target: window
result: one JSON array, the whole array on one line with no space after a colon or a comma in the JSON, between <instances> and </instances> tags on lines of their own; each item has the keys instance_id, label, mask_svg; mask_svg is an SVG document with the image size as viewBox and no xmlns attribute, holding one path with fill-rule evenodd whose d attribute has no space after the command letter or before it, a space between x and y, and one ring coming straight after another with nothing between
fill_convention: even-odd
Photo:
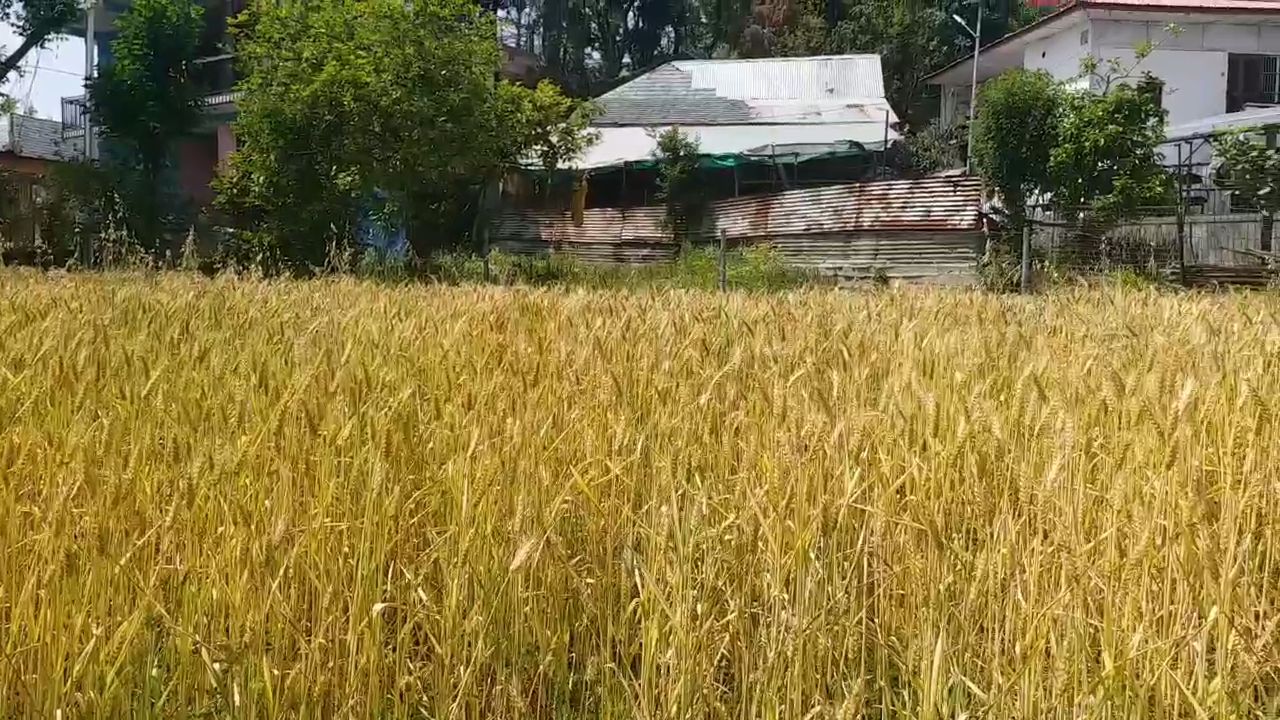
<instances>
[{"instance_id":1,"label":"window","mask_svg":"<svg viewBox=\"0 0 1280 720\"><path fill-rule=\"evenodd\" d=\"M1148 73L1137 83L1137 88L1140 93L1150 98L1156 107L1163 109L1164 81Z\"/></svg>"},{"instance_id":2,"label":"window","mask_svg":"<svg viewBox=\"0 0 1280 720\"><path fill-rule=\"evenodd\" d=\"M1230 54L1228 60L1227 112L1235 112L1245 109L1247 105L1280 105L1280 56L1245 54Z\"/></svg>"}]
</instances>

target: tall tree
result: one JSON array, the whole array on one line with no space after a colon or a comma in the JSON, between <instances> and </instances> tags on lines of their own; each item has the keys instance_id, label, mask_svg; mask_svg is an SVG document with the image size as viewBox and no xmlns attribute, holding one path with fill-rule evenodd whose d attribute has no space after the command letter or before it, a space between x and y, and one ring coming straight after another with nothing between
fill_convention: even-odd
<instances>
[{"instance_id":1,"label":"tall tree","mask_svg":"<svg viewBox=\"0 0 1280 720\"><path fill-rule=\"evenodd\" d=\"M10 25L22 39L21 43L11 52L0 59L0 84L6 81L8 77L22 62L31 51L43 46L54 35L61 31L76 19L80 12L80 3L76 0L0 0L0 20Z\"/></svg>"},{"instance_id":2,"label":"tall tree","mask_svg":"<svg viewBox=\"0 0 1280 720\"><path fill-rule=\"evenodd\" d=\"M252 232L254 248L296 269L322 265L330 248L350 245L356 219L375 195L386 212L409 219L416 228L436 226L475 197L478 186L498 170L534 157L550 166L579 151L587 116L549 83L532 90L492 79L499 53L493 38L493 18L468 0L289 0L261 4L237 46L246 71L236 130L240 148L231 158L230 172L218 182L219 202L242 218ZM409 236L418 254L425 254L437 239L419 231Z\"/></svg>"},{"instance_id":3,"label":"tall tree","mask_svg":"<svg viewBox=\"0 0 1280 720\"><path fill-rule=\"evenodd\" d=\"M191 78L203 28L202 8L191 0L136 0L117 21L118 35L112 44L113 62L102 69L90 88L90 109L106 137L118 145L110 157L127 189L124 195L135 234L153 250L159 250L163 216L167 210L163 176L170 163L175 142L199 124L200 91Z\"/></svg>"}]
</instances>

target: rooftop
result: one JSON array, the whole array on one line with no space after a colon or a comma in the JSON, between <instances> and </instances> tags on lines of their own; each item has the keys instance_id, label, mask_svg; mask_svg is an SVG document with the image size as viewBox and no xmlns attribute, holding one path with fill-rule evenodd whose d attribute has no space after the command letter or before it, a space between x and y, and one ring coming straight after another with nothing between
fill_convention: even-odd
<instances>
[{"instance_id":1,"label":"rooftop","mask_svg":"<svg viewBox=\"0 0 1280 720\"><path fill-rule=\"evenodd\" d=\"M813 57L723 60L672 61L603 95L598 100L605 113L595 123L604 126L786 124L814 124L881 120L887 107L879 55L842 55Z\"/></svg>"},{"instance_id":2,"label":"rooftop","mask_svg":"<svg viewBox=\"0 0 1280 720\"><path fill-rule=\"evenodd\" d=\"M74 139L63 139L62 122L16 114L0 116L0 152L6 152L21 157L43 160L62 161L74 160L81 155L81 141Z\"/></svg>"}]
</instances>

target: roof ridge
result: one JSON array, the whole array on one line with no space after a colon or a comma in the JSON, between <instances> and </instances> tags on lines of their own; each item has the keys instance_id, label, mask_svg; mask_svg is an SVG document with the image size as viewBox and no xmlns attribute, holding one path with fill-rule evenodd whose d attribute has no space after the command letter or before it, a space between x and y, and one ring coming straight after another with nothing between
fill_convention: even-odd
<instances>
[{"instance_id":1,"label":"roof ridge","mask_svg":"<svg viewBox=\"0 0 1280 720\"><path fill-rule=\"evenodd\" d=\"M856 59L879 58L879 54L871 53L848 53L846 54L838 54L803 56L792 56L757 58L725 58L703 59L674 60L667 64L723 64L781 62L800 62L820 60Z\"/></svg>"}]
</instances>

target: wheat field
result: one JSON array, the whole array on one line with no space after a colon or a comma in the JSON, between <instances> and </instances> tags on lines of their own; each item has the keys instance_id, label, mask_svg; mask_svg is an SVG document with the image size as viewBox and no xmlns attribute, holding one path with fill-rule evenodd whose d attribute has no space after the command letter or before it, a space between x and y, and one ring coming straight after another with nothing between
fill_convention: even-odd
<instances>
[{"instance_id":1,"label":"wheat field","mask_svg":"<svg viewBox=\"0 0 1280 720\"><path fill-rule=\"evenodd\" d=\"M1032 299L927 290L774 295L393 287L349 281L277 282L161 276L44 277L4 272L0 289L0 717L485 718L1270 718L1280 710L1280 300L1275 294L1201 295L1110 289L1062 292Z\"/></svg>"}]
</instances>

